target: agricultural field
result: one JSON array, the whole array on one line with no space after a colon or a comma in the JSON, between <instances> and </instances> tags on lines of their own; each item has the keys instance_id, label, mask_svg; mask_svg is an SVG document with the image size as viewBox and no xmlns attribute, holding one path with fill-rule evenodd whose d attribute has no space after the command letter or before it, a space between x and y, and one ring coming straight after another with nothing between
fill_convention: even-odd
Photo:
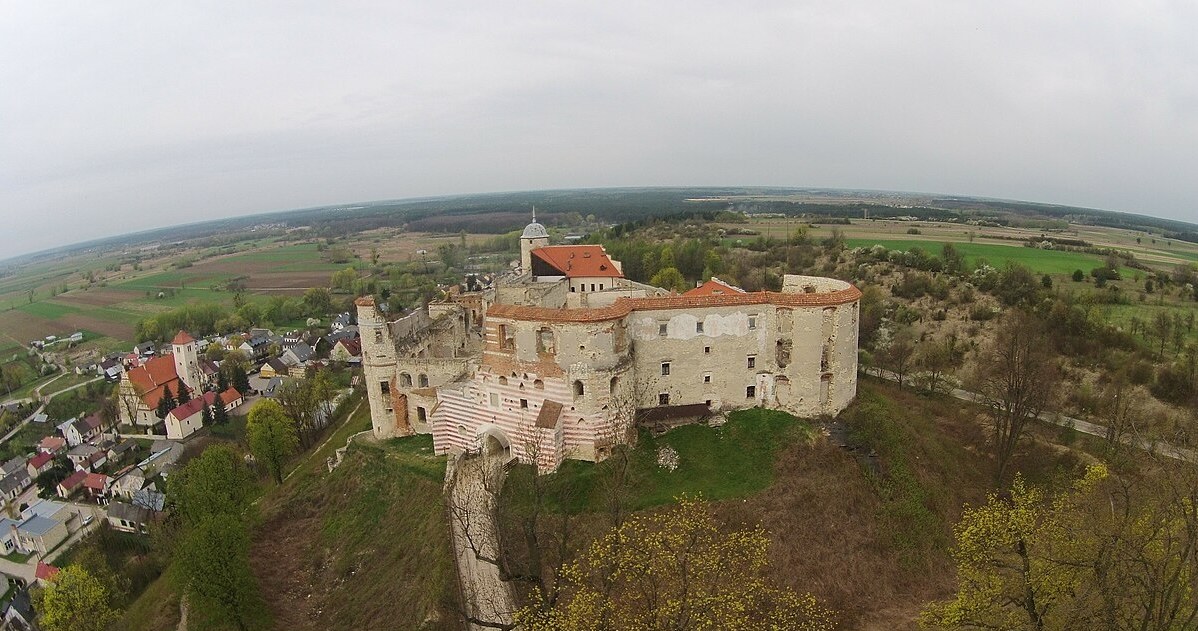
<instances>
[{"instance_id":1,"label":"agricultural field","mask_svg":"<svg viewBox=\"0 0 1198 631\"><path fill-rule=\"evenodd\" d=\"M417 260L437 261L437 247L442 244L481 243L495 235L435 235L388 228L365 232L341 239L314 239L299 241L276 238L249 240L219 247L190 247L178 244L165 253L141 250L62 258L53 262L34 265L13 276L0 278L0 352L24 348L29 342L51 335L62 337L83 330L86 342L72 349L72 355L99 354L130 347L134 340L136 323L146 317L188 305L219 303L232 311L237 290L246 303L264 303L274 296L298 296L311 287L328 287L332 273L349 268L365 270L376 251L381 265Z\"/></svg>"}]
</instances>

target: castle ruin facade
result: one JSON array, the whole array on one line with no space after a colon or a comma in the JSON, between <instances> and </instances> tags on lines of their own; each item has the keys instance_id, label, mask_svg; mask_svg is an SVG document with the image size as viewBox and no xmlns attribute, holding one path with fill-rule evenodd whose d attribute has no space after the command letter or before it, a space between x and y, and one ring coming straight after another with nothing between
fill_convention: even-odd
<instances>
[{"instance_id":1,"label":"castle ruin facade","mask_svg":"<svg viewBox=\"0 0 1198 631\"><path fill-rule=\"evenodd\" d=\"M602 461L614 447L635 438L636 422L677 420L757 406L783 410L801 417L832 415L844 409L855 397L860 290L848 283L830 278L786 275L781 291L746 292L716 279L680 295L624 278L620 266L599 245L549 246L547 230L534 220L522 233L520 267L486 285L455 288L425 308L390 319L368 297L357 300L364 373L374 434L380 438L431 432L436 454L502 449L545 472L555 470L565 458Z\"/></svg>"}]
</instances>

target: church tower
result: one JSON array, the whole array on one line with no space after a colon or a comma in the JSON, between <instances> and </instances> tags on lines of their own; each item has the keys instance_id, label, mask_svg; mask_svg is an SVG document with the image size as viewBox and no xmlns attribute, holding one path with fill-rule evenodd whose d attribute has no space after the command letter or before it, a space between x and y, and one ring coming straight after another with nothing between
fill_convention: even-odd
<instances>
[{"instance_id":1,"label":"church tower","mask_svg":"<svg viewBox=\"0 0 1198 631\"><path fill-rule=\"evenodd\" d=\"M176 373L180 379L194 394L202 389L203 381L201 372L198 362L198 354L196 342L187 332L181 330L172 341L172 347L175 369Z\"/></svg>"},{"instance_id":2,"label":"church tower","mask_svg":"<svg viewBox=\"0 0 1198 631\"><path fill-rule=\"evenodd\" d=\"M533 207L532 222L526 226L520 238L521 254L521 270L526 273L531 273L531 251L549 245L549 240L547 230L543 225L537 223L535 213L535 207Z\"/></svg>"}]
</instances>

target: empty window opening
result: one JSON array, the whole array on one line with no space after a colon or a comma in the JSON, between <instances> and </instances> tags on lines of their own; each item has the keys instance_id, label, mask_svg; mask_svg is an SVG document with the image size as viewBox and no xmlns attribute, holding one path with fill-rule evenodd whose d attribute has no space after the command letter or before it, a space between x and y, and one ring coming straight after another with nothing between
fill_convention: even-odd
<instances>
[{"instance_id":1,"label":"empty window opening","mask_svg":"<svg viewBox=\"0 0 1198 631\"><path fill-rule=\"evenodd\" d=\"M498 379L498 383L501 385L508 385L508 378L505 376L500 376Z\"/></svg>"},{"instance_id":2,"label":"empty window opening","mask_svg":"<svg viewBox=\"0 0 1198 631\"><path fill-rule=\"evenodd\" d=\"M425 388L429 386L429 380L427 375L422 373L418 375L418 387Z\"/></svg>"},{"instance_id":3,"label":"empty window opening","mask_svg":"<svg viewBox=\"0 0 1198 631\"><path fill-rule=\"evenodd\" d=\"M406 372L402 372L399 376L400 387L412 387L412 379L410 375Z\"/></svg>"},{"instance_id":4,"label":"empty window opening","mask_svg":"<svg viewBox=\"0 0 1198 631\"><path fill-rule=\"evenodd\" d=\"M746 387L746 398L756 398L756 389L755 385L751 385Z\"/></svg>"},{"instance_id":5,"label":"empty window opening","mask_svg":"<svg viewBox=\"0 0 1198 631\"><path fill-rule=\"evenodd\" d=\"M757 327L757 315L751 315L748 319L748 330L755 330Z\"/></svg>"},{"instance_id":6,"label":"empty window opening","mask_svg":"<svg viewBox=\"0 0 1198 631\"><path fill-rule=\"evenodd\" d=\"M658 331L659 336L667 336L668 322L658 322L659 326Z\"/></svg>"},{"instance_id":7,"label":"empty window opening","mask_svg":"<svg viewBox=\"0 0 1198 631\"><path fill-rule=\"evenodd\" d=\"M660 393L658 397L658 405L669 405L670 397L669 393Z\"/></svg>"},{"instance_id":8,"label":"empty window opening","mask_svg":"<svg viewBox=\"0 0 1198 631\"><path fill-rule=\"evenodd\" d=\"M669 376L670 374L671 366L670 362L661 362L661 376Z\"/></svg>"},{"instance_id":9,"label":"empty window opening","mask_svg":"<svg viewBox=\"0 0 1198 631\"><path fill-rule=\"evenodd\" d=\"M520 408L523 409L528 409L529 405L527 399L520 399Z\"/></svg>"},{"instance_id":10,"label":"empty window opening","mask_svg":"<svg viewBox=\"0 0 1198 631\"><path fill-rule=\"evenodd\" d=\"M427 419L427 413L425 407L417 407L417 420L424 423Z\"/></svg>"},{"instance_id":11,"label":"empty window opening","mask_svg":"<svg viewBox=\"0 0 1198 631\"><path fill-rule=\"evenodd\" d=\"M712 380L712 374L710 373L705 373L703 376L703 383L708 384L710 384Z\"/></svg>"},{"instance_id":12,"label":"empty window opening","mask_svg":"<svg viewBox=\"0 0 1198 631\"><path fill-rule=\"evenodd\" d=\"M709 346L705 346L703 350L704 354L711 354L711 347Z\"/></svg>"},{"instance_id":13,"label":"empty window opening","mask_svg":"<svg viewBox=\"0 0 1198 631\"><path fill-rule=\"evenodd\" d=\"M544 388L544 382L540 379L536 379L533 383L534 388L541 390L545 389Z\"/></svg>"},{"instance_id":14,"label":"empty window opening","mask_svg":"<svg viewBox=\"0 0 1198 631\"><path fill-rule=\"evenodd\" d=\"M755 369L755 363L756 357L753 355L748 355L747 358L747 369Z\"/></svg>"},{"instance_id":15,"label":"empty window opening","mask_svg":"<svg viewBox=\"0 0 1198 631\"><path fill-rule=\"evenodd\" d=\"M573 382L573 394L575 398L580 397L584 395L584 386L580 379Z\"/></svg>"},{"instance_id":16,"label":"empty window opening","mask_svg":"<svg viewBox=\"0 0 1198 631\"><path fill-rule=\"evenodd\" d=\"M700 334L704 332L704 322L702 321L697 321L696 324L696 333L700 333Z\"/></svg>"},{"instance_id":17,"label":"empty window opening","mask_svg":"<svg viewBox=\"0 0 1198 631\"><path fill-rule=\"evenodd\" d=\"M618 377L613 376L610 381L609 386L609 393L613 395L616 391L618 383Z\"/></svg>"},{"instance_id":18,"label":"empty window opening","mask_svg":"<svg viewBox=\"0 0 1198 631\"><path fill-rule=\"evenodd\" d=\"M390 395L390 385L388 381L380 381L380 388L382 395Z\"/></svg>"}]
</instances>

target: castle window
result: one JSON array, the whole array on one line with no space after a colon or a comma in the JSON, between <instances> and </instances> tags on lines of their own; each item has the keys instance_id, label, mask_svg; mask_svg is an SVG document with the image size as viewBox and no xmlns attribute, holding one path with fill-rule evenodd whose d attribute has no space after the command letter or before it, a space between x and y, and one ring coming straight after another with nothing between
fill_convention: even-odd
<instances>
[{"instance_id":1,"label":"castle window","mask_svg":"<svg viewBox=\"0 0 1198 631\"><path fill-rule=\"evenodd\" d=\"M704 322L702 321L697 321L696 324L696 333L700 333L700 334L704 332Z\"/></svg>"},{"instance_id":2,"label":"castle window","mask_svg":"<svg viewBox=\"0 0 1198 631\"><path fill-rule=\"evenodd\" d=\"M602 283L599 284L599 289L600 291L604 290L604 284Z\"/></svg>"},{"instance_id":3,"label":"castle window","mask_svg":"<svg viewBox=\"0 0 1198 631\"><path fill-rule=\"evenodd\" d=\"M748 319L748 330L756 330L757 326L757 315L750 315Z\"/></svg>"},{"instance_id":4,"label":"castle window","mask_svg":"<svg viewBox=\"0 0 1198 631\"><path fill-rule=\"evenodd\" d=\"M528 409L529 405L527 399L520 399L520 408L523 409Z\"/></svg>"},{"instance_id":5,"label":"castle window","mask_svg":"<svg viewBox=\"0 0 1198 631\"><path fill-rule=\"evenodd\" d=\"M420 388L425 388L429 386L429 380L426 374L419 374L418 377L418 384Z\"/></svg>"},{"instance_id":6,"label":"castle window","mask_svg":"<svg viewBox=\"0 0 1198 631\"><path fill-rule=\"evenodd\" d=\"M660 393L658 397L658 405L669 405L670 397L669 393Z\"/></svg>"},{"instance_id":7,"label":"castle window","mask_svg":"<svg viewBox=\"0 0 1198 631\"><path fill-rule=\"evenodd\" d=\"M613 376L610 381L609 388L609 394L615 394L618 382L618 377Z\"/></svg>"},{"instance_id":8,"label":"castle window","mask_svg":"<svg viewBox=\"0 0 1198 631\"><path fill-rule=\"evenodd\" d=\"M412 379L410 375L406 372L402 372L399 376L400 387L412 387Z\"/></svg>"},{"instance_id":9,"label":"castle window","mask_svg":"<svg viewBox=\"0 0 1198 631\"><path fill-rule=\"evenodd\" d=\"M382 343L383 339L383 333L381 329L376 329L374 332L375 343Z\"/></svg>"},{"instance_id":10,"label":"castle window","mask_svg":"<svg viewBox=\"0 0 1198 631\"><path fill-rule=\"evenodd\" d=\"M748 355L747 358L747 369L755 369L755 363L756 357L753 355Z\"/></svg>"},{"instance_id":11,"label":"castle window","mask_svg":"<svg viewBox=\"0 0 1198 631\"><path fill-rule=\"evenodd\" d=\"M661 362L661 376L669 376L670 374L671 366L670 362Z\"/></svg>"},{"instance_id":12,"label":"castle window","mask_svg":"<svg viewBox=\"0 0 1198 631\"><path fill-rule=\"evenodd\" d=\"M544 388L544 383L541 379L537 379L533 381L533 385L535 389L543 390Z\"/></svg>"},{"instance_id":13,"label":"castle window","mask_svg":"<svg viewBox=\"0 0 1198 631\"><path fill-rule=\"evenodd\" d=\"M508 378L505 376L500 376L498 379L498 383L501 385L508 385Z\"/></svg>"},{"instance_id":14,"label":"castle window","mask_svg":"<svg viewBox=\"0 0 1198 631\"><path fill-rule=\"evenodd\" d=\"M553 331L547 327L543 327L537 331L537 351L539 354L554 353L555 348Z\"/></svg>"},{"instance_id":15,"label":"castle window","mask_svg":"<svg viewBox=\"0 0 1198 631\"><path fill-rule=\"evenodd\" d=\"M755 385L751 385L746 387L746 398L752 399L756 397L756 390Z\"/></svg>"},{"instance_id":16,"label":"castle window","mask_svg":"<svg viewBox=\"0 0 1198 631\"><path fill-rule=\"evenodd\" d=\"M388 381L380 381L380 390L383 395L390 395L390 385Z\"/></svg>"},{"instance_id":17,"label":"castle window","mask_svg":"<svg viewBox=\"0 0 1198 631\"><path fill-rule=\"evenodd\" d=\"M667 332L668 322L659 322L659 327L658 332L659 336L666 336Z\"/></svg>"},{"instance_id":18,"label":"castle window","mask_svg":"<svg viewBox=\"0 0 1198 631\"><path fill-rule=\"evenodd\" d=\"M710 373L704 373L703 378L703 383L708 384L710 384L712 379L712 374Z\"/></svg>"},{"instance_id":19,"label":"castle window","mask_svg":"<svg viewBox=\"0 0 1198 631\"><path fill-rule=\"evenodd\" d=\"M506 350L512 349L514 345L514 341L508 334L507 325L498 325L498 331L499 345L501 349Z\"/></svg>"},{"instance_id":20,"label":"castle window","mask_svg":"<svg viewBox=\"0 0 1198 631\"><path fill-rule=\"evenodd\" d=\"M584 395L584 386L580 379L573 382L573 394L575 398L580 397Z\"/></svg>"},{"instance_id":21,"label":"castle window","mask_svg":"<svg viewBox=\"0 0 1198 631\"><path fill-rule=\"evenodd\" d=\"M710 354L711 352L711 347L709 346L705 346L703 351L705 355L706 354Z\"/></svg>"},{"instance_id":22,"label":"castle window","mask_svg":"<svg viewBox=\"0 0 1198 631\"><path fill-rule=\"evenodd\" d=\"M427 413L425 407L417 407L417 420L424 423L427 419Z\"/></svg>"}]
</instances>

